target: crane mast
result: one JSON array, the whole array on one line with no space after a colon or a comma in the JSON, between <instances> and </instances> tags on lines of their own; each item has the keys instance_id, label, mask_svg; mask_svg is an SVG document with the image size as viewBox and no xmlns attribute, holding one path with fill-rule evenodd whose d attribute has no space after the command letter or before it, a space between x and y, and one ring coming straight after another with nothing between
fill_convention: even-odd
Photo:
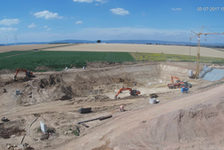
<instances>
[{"instance_id":1,"label":"crane mast","mask_svg":"<svg viewBox=\"0 0 224 150\"><path fill-rule=\"evenodd\" d=\"M201 33L203 32L196 33L194 32L196 35L198 39L198 44L197 59L197 66L196 67L195 78L199 78L200 68L200 46L201 36L203 35L207 36L208 35L224 35L224 32L220 33L214 32L216 33Z\"/></svg>"}]
</instances>

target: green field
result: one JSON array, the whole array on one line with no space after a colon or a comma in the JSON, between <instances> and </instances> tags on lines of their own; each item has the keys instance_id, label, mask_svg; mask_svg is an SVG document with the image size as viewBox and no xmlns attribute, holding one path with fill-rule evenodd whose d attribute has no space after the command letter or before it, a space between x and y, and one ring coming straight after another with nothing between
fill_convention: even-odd
<instances>
[{"instance_id":1,"label":"green field","mask_svg":"<svg viewBox=\"0 0 224 150\"><path fill-rule=\"evenodd\" d=\"M8 69L12 70L18 68L25 68L30 70L34 70L38 67L43 66L48 68L52 70L61 70L65 68L66 67L72 68L73 67L80 67L84 66L89 62L100 62L119 63L126 62L135 61L133 57L128 53L122 52L65 52L43 51L11 51L13 52L0 53L0 70L3 69Z\"/></svg>"},{"instance_id":2,"label":"green field","mask_svg":"<svg viewBox=\"0 0 224 150\"><path fill-rule=\"evenodd\" d=\"M139 53L117 52L85 52L57 51L14 51L10 52L0 53L0 70L5 69L14 70L17 68L23 68L35 71L57 70L61 70L68 66L70 68L75 67L80 68L78 67L86 66L88 62L105 62L111 63L134 62L146 62L144 61L151 62L162 62L166 61L183 62L195 62L196 57L192 56L180 55L166 54L144 53ZM215 63L224 64L224 59L220 58L215 58L201 57L201 62L208 63Z\"/></svg>"},{"instance_id":3,"label":"green field","mask_svg":"<svg viewBox=\"0 0 224 150\"><path fill-rule=\"evenodd\" d=\"M141 61L158 62L170 61L177 62L195 62L196 60L196 56L179 55L171 54L155 53L132 53L132 56L136 59L134 60ZM201 57L199 62L206 63L223 64L224 64L224 59L222 58L206 57Z\"/></svg>"}]
</instances>

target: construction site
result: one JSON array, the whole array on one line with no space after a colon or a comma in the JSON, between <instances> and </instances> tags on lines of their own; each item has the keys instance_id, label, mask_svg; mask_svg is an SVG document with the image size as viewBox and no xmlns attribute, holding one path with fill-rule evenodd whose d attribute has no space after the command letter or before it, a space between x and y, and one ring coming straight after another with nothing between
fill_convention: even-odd
<instances>
[{"instance_id":1,"label":"construction site","mask_svg":"<svg viewBox=\"0 0 224 150\"><path fill-rule=\"evenodd\" d=\"M125 0L2 0L0 4L0 150L224 150L224 25L223 21L224 9L224 0L133 0L129 1Z\"/></svg>"},{"instance_id":2,"label":"construction site","mask_svg":"<svg viewBox=\"0 0 224 150\"><path fill-rule=\"evenodd\" d=\"M128 149L143 150L147 149L154 150L198 150L202 149L213 150L222 150L224 146L224 129L223 125L224 107L223 103L224 75L223 71L224 66L220 64L201 63L197 62L130 62L110 64L103 62L92 62L82 68L66 68L61 71L32 72L26 69L17 69L16 71L2 70L0 74L0 149L7 150L36 150L46 149L44 150L62 149L67 150L72 149L79 150L124 150Z\"/></svg>"}]
</instances>

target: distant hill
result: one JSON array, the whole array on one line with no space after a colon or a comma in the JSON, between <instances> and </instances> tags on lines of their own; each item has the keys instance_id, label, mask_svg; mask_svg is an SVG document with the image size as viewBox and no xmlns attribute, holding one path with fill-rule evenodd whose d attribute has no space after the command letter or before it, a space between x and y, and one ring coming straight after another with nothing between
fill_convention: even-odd
<instances>
[{"instance_id":1,"label":"distant hill","mask_svg":"<svg viewBox=\"0 0 224 150\"><path fill-rule=\"evenodd\" d=\"M75 40L69 39L67 40L61 40L50 42L48 43L51 44L65 44L63 43L67 44L65 43L69 44L82 43L96 43L96 41L82 40Z\"/></svg>"},{"instance_id":2,"label":"distant hill","mask_svg":"<svg viewBox=\"0 0 224 150\"><path fill-rule=\"evenodd\" d=\"M157 45L174 45L191 46L197 46L197 43L185 42L177 42L169 41L151 40L101 40L101 43L116 43L133 44L140 44ZM65 40L60 40L49 42L30 42L14 43L4 44L0 44L0 46L9 45L21 45L38 44L70 44L87 43L95 43L98 41L90 40L79 40L67 39ZM224 43L201 43L201 46L207 47L224 48Z\"/></svg>"}]
</instances>

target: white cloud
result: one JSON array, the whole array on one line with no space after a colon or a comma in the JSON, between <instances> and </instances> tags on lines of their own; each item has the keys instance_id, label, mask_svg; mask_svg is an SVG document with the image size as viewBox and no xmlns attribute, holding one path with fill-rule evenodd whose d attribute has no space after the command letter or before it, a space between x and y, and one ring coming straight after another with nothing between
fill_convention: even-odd
<instances>
[{"instance_id":1,"label":"white cloud","mask_svg":"<svg viewBox=\"0 0 224 150\"><path fill-rule=\"evenodd\" d=\"M117 15L123 15L121 16L129 15L129 11L122 8L114 8L109 10L111 11L111 12Z\"/></svg>"},{"instance_id":2,"label":"white cloud","mask_svg":"<svg viewBox=\"0 0 224 150\"><path fill-rule=\"evenodd\" d=\"M190 32L186 30L169 30L161 29L143 28L123 27L119 28L86 28L73 33L73 38L78 39L97 40L97 39L114 40L155 40L174 41L189 41L189 34Z\"/></svg>"},{"instance_id":3,"label":"white cloud","mask_svg":"<svg viewBox=\"0 0 224 150\"><path fill-rule=\"evenodd\" d=\"M106 3L108 1L106 0L95 0L96 2L101 3Z\"/></svg>"},{"instance_id":4,"label":"white cloud","mask_svg":"<svg viewBox=\"0 0 224 150\"><path fill-rule=\"evenodd\" d=\"M28 24L28 28L35 28L36 26L37 25L33 23L29 25Z\"/></svg>"},{"instance_id":5,"label":"white cloud","mask_svg":"<svg viewBox=\"0 0 224 150\"><path fill-rule=\"evenodd\" d=\"M17 31L17 28L5 27L0 27L0 32L4 32Z\"/></svg>"},{"instance_id":6,"label":"white cloud","mask_svg":"<svg viewBox=\"0 0 224 150\"><path fill-rule=\"evenodd\" d=\"M106 3L108 1L106 0L73 0L74 2L85 3L94 3L92 2L99 3Z\"/></svg>"},{"instance_id":7,"label":"white cloud","mask_svg":"<svg viewBox=\"0 0 224 150\"><path fill-rule=\"evenodd\" d=\"M87 3L91 3L95 0L73 0L74 2Z\"/></svg>"},{"instance_id":8,"label":"white cloud","mask_svg":"<svg viewBox=\"0 0 224 150\"><path fill-rule=\"evenodd\" d=\"M76 21L75 24L83 24L83 21L79 20L80 21Z\"/></svg>"},{"instance_id":9,"label":"white cloud","mask_svg":"<svg viewBox=\"0 0 224 150\"><path fill-rule=\"evenodd\" d=\"M182 8L171 8L172 11L182 11Z\"/></svg>"},{"instance_id":10,"label":"white cloud","mask_svg":"<svg viewBox=\"0 0 224 150\"><path fill-rule=\"evenodd\" d=\"M46 25L42 27L45 29L47 30L45 31L50 31L52 29Z\"/></svg>"},{"instance_id":11,"label":"white cloud","mask_svg":"<svg viewBox=\"0 0 224 150\"><path fill-rule=\"evenodd\" d=\"M34 13L34 16L37 18L52 19L61 19L62 17L63 16L59 16L58 13L47 11L49 10L45 10L43 11L42 11Z\"/></svg>"},{"instance_id":12,"label":"white cloud","mask_svg":"<svg viewBox=\"0 0 224 150\"><path fill-rule=\"evenodd\" d=\"M4 20L0 20L0 25L4 25L8 26L16 24L19 24L20 20L19 22L19 19L2 19Z\"/></svg>"}]
</instances>

